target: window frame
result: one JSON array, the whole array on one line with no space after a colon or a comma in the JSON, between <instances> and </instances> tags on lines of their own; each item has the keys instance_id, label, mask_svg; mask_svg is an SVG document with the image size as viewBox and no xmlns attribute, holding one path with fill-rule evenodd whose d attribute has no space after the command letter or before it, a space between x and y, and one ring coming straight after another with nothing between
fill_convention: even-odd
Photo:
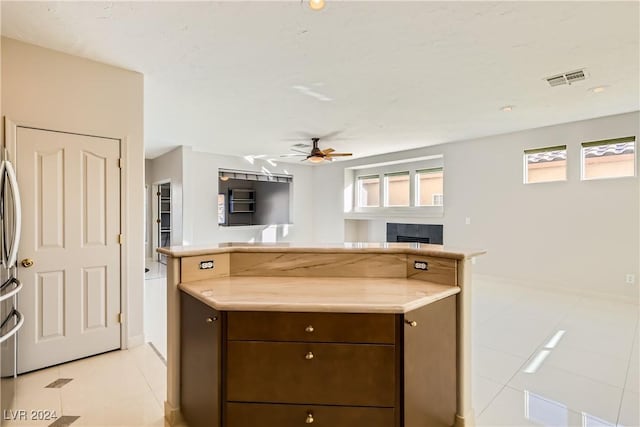
<instances>
[{"instance_id":1,"label":"window frame","mask_svg":"<svg viewBox=\"0 0 640 427\"><path fill-rule=\"evenodd\" d=\"M408 208L413 207L411 197L411 171L405 170L406 171L388 172L383 174L383 183L384 187L382 191L383 201L382 207L387 208ZM389 182L388 178L395 176L407 176L407 181L409 185L408 204L406 205L389 205Z\"/></svg>"},{"instance_id":2,"label":"window frame","mask_svg":"<svg viewBox=\"0 0 640 427\"><path fill-rule=\"evenodd\" d=\"M566 143L565 145L550 146L530 149L525 149L523 153L523 182L525 185L542 184L568 182L568 151ZM542 153L547 152L552 152L554 151L565 151L565 173L563 179L556 179L552 180L542 181L529 182L529 169L528 156L532 154Z\"/></svg>"},{"instance_id":3,"label":"window frame","mask_svg":"<svg viewBox=\"0 0 640 427\"><path fill-rule=\"evenodd\" d=\"M380 174L372 174L366 175L356 176L355 180L356 184L355 207L357 209L376 209L382 207L381 204L380 191L378 198L378 205L365 205L367 206L360 205L361 197L361 187L360 182L364 180L369 179L378 178L378 184L380 189L382 181Z\"/></svg>"},{"instance_id":4,"label":"window frame","mask_svg":"<svg viewBox=\"0 0 640 427\"><path fill-rule=\"evenodd\" d=\"M415 199L415 179L416 171L441 168L444 172L444 160L442 154L425 159L421 158L416 160L397 162L390 164L375 164L353 168L349 179L350 185L345 184L345 189L350 188L350 195L345 194L345 219L366 219L377 220L391 217L398 218L442 218L444 214L444 205L436 205L416 206ZM404 174L408 172L409 178L409 206L385 206L388 191L385 187L385 175ZM364 207L359 205L359 179L375 177L380 179L379 193L380 206ZM344 170L346 179L348 168ZM443 185L443 194L445 190ZM348 200L350 204L346 205Z\"/></svg>"},{"instance_id":5,"label":"window frame","mask_svg":"<svg viewBox=\"0 0 640 427\"><path fill-rule=\"evenodd\" d=\"M444 167L443 166L439 167L435 167L415 170L414 185L414 206L420 208L444 207ZM437 193L442 197L443 203L439 205L432 204L430 205L424 205L420 204L420 176L427 173L435 173L438 172L442 172L443 189L442 193Z\"/></svg>"},{"instance_id":6,"label":"window frame","mask_svg":"<svg viewBox=\"0 0 640 427\"><path fill-rule=\"evenodd\" d=\"M601 140L585 142L581 143L580 148L580 177L581 181L594 181L614 179L618 179L633 178L637 177L638 167L637 154L638 146L635 136L628 136L630 137L625 137ZM596 147L600 146L613 145L627 142L633 142L634 146L633 159L634 162L632 175L599 177L593 177L589 178L585 176L586 170L586 165L585 148Z\"/></svg>"}]
</instances>

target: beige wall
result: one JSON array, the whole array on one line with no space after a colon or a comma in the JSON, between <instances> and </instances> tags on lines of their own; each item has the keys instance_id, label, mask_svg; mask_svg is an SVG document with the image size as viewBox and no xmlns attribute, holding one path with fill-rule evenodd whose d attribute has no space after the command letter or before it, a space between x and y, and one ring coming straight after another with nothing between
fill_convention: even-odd
<instances>
[{"instance_id":1,"label":"beige wall","mask_svg":"<svg viewBox=\"0 0 640 427\"><path fill-rule=\"evenodd\" d=\"M556 160L558 161L544 162L528 165L527 179L527 183L534 183L566 180L566 170L567 164L566 160Z\"/></svg>"},{"instance_id":2,"label":"beige wall","mask_svg":"<svg viewBox=\"0 0 640 427\"><path fill-rule=\"evenodd\" d=\"M410 206L410 200L409 175L400 178L394 177L389 177L387 186L388 190L388 195L387 206Z\"/></svg>"},{"instance_id":3,"label":"beige wall","mask_svg":"<svg viewBox=\"0 0 640 427\"><path fill-rule=\"evenodd\" d=\"M366 182L361 182L362 188L362 197L364 202L363 206L380 206L380 185L379 180L375 182L368 183Z\"/></svg>"},{"instance_id":4,"label":"beige wall","mask_svg":"<svg viewBox=\"0 0 640 427\"><path fill-rule=\"evenodd\" d=\"M634 162L635 158L634 154L625 154L621 155L616 155L588 158L586 160L584 175L586 179L602 177L632 176L634 173Z\"/></svg>"},{"instance_id":5,"label":"beige wall","mask_svg":"<svg viewBox=\"0 0 640 427\"><path fill-rule=\"evenodd\" d=\"M125 312L125 329L129 345L143 343L144 232L143 224L144 194L143 119L143 75L138 73L8 39L2 37L2 113L16 123L49 129L125 139L125 166L126 193L123 199L126 207L124 232L125 242L123 249L126 255L125 278L128 289L126 294L128 305Z\"/></svg>"},{"instance_id":6,"label":"beige wall","mask_svg":"<svg viewBox=\"0 0 640 427\"><path fill-rule=\"evenodd\" d=\"M443 173L439 172L421 176L419 185L421 206L427 206L432 205L433 201L433 196L436 194L443 194Z\"/></svg>"}]
</instances>

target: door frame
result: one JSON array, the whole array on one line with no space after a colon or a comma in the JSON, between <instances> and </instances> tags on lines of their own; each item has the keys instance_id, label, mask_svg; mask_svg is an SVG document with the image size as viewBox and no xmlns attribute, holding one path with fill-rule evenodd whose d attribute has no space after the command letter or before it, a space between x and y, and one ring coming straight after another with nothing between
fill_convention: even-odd
<instances>
[{"instance_id":1,"label":"door frame","mask_svg":"<svg viewBox=\"0 0 640 427\"><path fill-rule=\"evenodd\" d=\"M120 325L120 349L127 349L129 345L129 333L128 280L128 242L127 238L128 232L128 224L126 212L128 207L127 202L129 198L128 187L128 177L126 165L128 164L128 142L127 137L119 137L96 135L91 132L74 130L64 130L52 129L46 126L41 126L13 120L4 115L4 142L3 147L7 150L8 158L15 162L17 149L16 136L18 127L53 132L101 138L114 140L119 142L120 159L124 162L120 168L120 233L124 236L124 241L120 246L120 311L123 315Z\"/></svg>"}]
</instances>

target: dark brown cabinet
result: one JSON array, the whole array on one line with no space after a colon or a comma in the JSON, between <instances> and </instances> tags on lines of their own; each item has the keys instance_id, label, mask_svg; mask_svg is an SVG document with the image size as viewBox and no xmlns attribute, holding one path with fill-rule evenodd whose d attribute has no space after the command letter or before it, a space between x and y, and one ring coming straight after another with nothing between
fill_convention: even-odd
<instances>
[{"instance_id":1,"label":"dark brown cabinet","mask_svg":"<svg viewBox=\"0 0 640 427\"><path fill-rule=\"evenodd\" d=\"M242 341L229 341L227 348L227 401L276 403L390 407L395 407L395 347L390 345L267 342Z\"/></svg>"},{"instance_id":2,"label":"dark brown cabinet","mask_svg":"<svg viewBox=\"0 0 640 427\"><path fill-rule=\"evenodd\" d=\"M228 418L227 427L251 427L255 426L274 427L299 427L309 424L318 427L389 427L395 425L394 408L351 407L335 406L291 405L269 404L235 403L227 403L225 407Z\"/></svg>"},{"instance_id":3,"label":"dark brown cabinet","mask_svg":"<svg viewBox=\"0 0 640 427\"><path fill-rule=\"evenodd\" d=\"M437 427L454 425L456 410L456 296L448 297L405 314L292 313L282 312L217 312L208 306L182 293L181 409L189 427L285 427L311 424L322 427Z\"/></svg>"},{"instance_id":4,"label":"dark brown cabinet","mask_svg":"<svg viewBox=\"0 0 640 427\"><path fill-rule=\"evenodd\" d=\"M181 374L180 395L182 416L190 427L219 427L221 422L221 390L222 320L219 312L185 293L181 293L181 339L180 366Z\"/></svg>"}]
</instances>

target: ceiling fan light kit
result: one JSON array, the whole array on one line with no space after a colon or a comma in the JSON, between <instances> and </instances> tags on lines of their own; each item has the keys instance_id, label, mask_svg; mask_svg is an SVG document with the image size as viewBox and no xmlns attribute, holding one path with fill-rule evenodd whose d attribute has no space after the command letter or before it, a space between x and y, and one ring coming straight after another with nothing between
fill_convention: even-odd
<instances>
[{"instance_id":1,"label":"ceiling fan light kit","mask_svg":"<svg viewBox=\"0 0 640 427\"><path fill-rule=\"evenodd\" d=\"M309 0L309 7L313 10L317 11L322 10L325 6L325 0Z\"/></svg>"}]
</instances>

